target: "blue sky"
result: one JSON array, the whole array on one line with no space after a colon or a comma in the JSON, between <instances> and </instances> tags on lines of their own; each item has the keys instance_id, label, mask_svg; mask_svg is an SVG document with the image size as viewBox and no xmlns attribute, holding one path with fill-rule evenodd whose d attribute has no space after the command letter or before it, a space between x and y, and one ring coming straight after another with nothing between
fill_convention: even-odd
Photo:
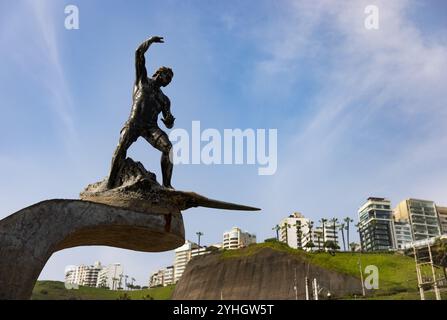
<instances>
[{"instance_id":1,"label":"blue sky","mask_svg":"<svg viewBox=\"0 0 447 320\"><path fill-rule=\"evenodd\" d=\"M445 85L447 81L447 4L443 1L394 0L390 1L197 1L36 1L0 1L0 218L38 201L55 198L76 198L85 185L106 177L121 126L130 114L134 50L140 42L152 35L164 36L165 44L151 46L147 56L148 72L162 65L173 67L174 81L163 91L170 97L177 128L190 129L192 120L200 120L203 128L278 128L278 170L274 176L258 176L256 165L181 165L174 169L173 185L178 189L195 191L211 197L262 207L262 213L229 212L206 209L191 209L184 213L187 238L196 240L195 231L204 231L203 244L221 241L222 232L236 225L255 233L260 241L275 234L271 229L281 218L296 210L313 219L350 216L356 218L356 210L369 195L390 197L393 204L408 197L426 198L447 206L447 117ZM144 285L152 271L172 263L173 253L143 253L104 247L81 247L54 254L41 274L40 279L62 279L64 266L74 264L92 264L96 259L105 263L122 262L127 272ZM159 153L140 139L129 151L129 155L159 175ZM380 8L380 30L364 29L364 8L371 3ZM80 30L66 30L64 9L67 4L76 4L80 12Z\"/></svg>"}]
</instances>

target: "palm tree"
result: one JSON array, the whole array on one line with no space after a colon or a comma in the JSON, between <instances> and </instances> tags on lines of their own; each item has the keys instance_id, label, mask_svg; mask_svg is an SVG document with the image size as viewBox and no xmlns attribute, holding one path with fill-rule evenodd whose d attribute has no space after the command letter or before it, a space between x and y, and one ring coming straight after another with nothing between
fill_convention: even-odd
<instances>
[{"instance_id":1,"label":"palm tree","mask_svg":"<svg viewBox=\"0 0 447 320\"><path fill-rule=\"evenodd\" d=\"M205 234L200 231L198 232L196 232L196 234L198 237L198 245L200 249L200 242L201 236L202 236Z\"/></svg>"},{"instance_id":2,"label":"palm tree","mask_svg":"<svg viewBox=\"0 0 447 320\"><path fill-rule=\"evenodd\" d=\"M112 290L116 290L116 283L119 279L120 278L114 277L112 279Z\"/></svg>"},{"instance_id":3,"label":"palm tree","mask_svg":"<svg viewBox=\"0 0 447 320\"><path fill-rule=\"evenodd\" d=\"M355 224L355 228L356 227L359 234L360 242L360 252L363 252L364 245L363 243L363 239L361 227L360 223L356 223L358 224Z\"/></svg>"},{"instance_id":4,"label":"palm tree","mask_svg":"<svg viewBox=\"0 0 447 320\"><path fill-rule=\"evenodd\" d=\"M321 238L322 233L319 231L315 231L316 237L317 237L318 245L318 251L321 251L321 242L322 242L321 240L322 236ZM323 248L324 246L324 236L323 238Z\"/></svg>"},{"instance_id":5,"label":"palm tree","mask_svg":"<svg viewBox=\"0 0 447 320\"><path fill-rule=\"evenodd\" d=\"M307 244L306 243L306 247L311 249L315 246L313 242L313 233L312 231L314 223L313 221L308 221L307 224L307 226L309 230L309 240Z\"/></svg>"},{"instance_id":6,"label":"palm tree","mask_svg":"<svg viewBox=\"0 0 447 320\"><path fill-rule=\"evenodd\" d=\"M350 241L349 237L350 227L349 229L350 223L354 222L352 221L354 220L349 217L346 217L344 220L345 224L346 222L347 237L347 241L348 245L350 242L348 241Z\"/></svg>"},{"instance_id":7,"label":"palm tree","mask_svg":"<svg viewBox=\"0 0 447 320\"><path fill-rule=\"evenodd\" d=\"M327 249L328 249L329 253L334 254L335 254L335 251L339 249L339 247L335 241L330 240L325 242L327 243L325 244Z\"/></svg>"},{"instance_id":8,"label":"palm tree","mask_svg":"<svg viewBox=\"0 0 447 320\"><path fill-rule=\"evenodd\" d=\"M129 286L128 288L128 281L127 281L129 276L127 275L125 275L125 286L128 291Z\"/></svg>"},{"instance_id":9,"label":"palm tree","mask_svg":"<svg viewBox=\"0 0 447 320\"><path fill-rule=\"evenodd\" d=\"M123 274L120 274L119 277L119 285L118 289L123 289L122 286L122 282Z\"/></svg>"},{"instance_id":10,"label":"palm tree","mask_svg":"<svg viewBox=\"0 0 447 320\"><path fill-rule=\"evenodd\" d=\"M107 278L103 278L100 280L99 287L102 288L106 288L107 286Z\"/></svg>"},{"instance_id":11,"label":"palm tree","mask_svg":"<svg viewBox=\"0 0 447 320\"><path fill-rule=\"evenodd\" d=\"M301 248L302 244L302 239L301 222L297 220L297 221L291 226L296 228L297 240L297 247Z\"/></svg>"},{"instance_id":12,"label":"palm tree","mask_svg":"<svg viewBox=\"0 0 447 320\"><path fill-rule=\"evenodd\" d=\"M285 232L285 243L288 244L288 228L289 228L292 226L286 222L286 223L281 226L280 228L284 230Z\"/></svg>"},{"instance_id":13,"label":"palm tree","mask_svg":"<svg viewBox=\"0 0 447 320\"><path fill-rule=\"evenodd\" d=\"M325 231L325 225L327 221L327 219L323 218L320 220L318 221L322 224L322 228L323 244L326 240Z\"/></svg>"},{"instance_id":14,"label":"palm tree","mask_svg":"<svg viewBox=\"0 0 447 320\"><path fill-rule=\"evenodd\" d=\"M345 237L344 236L345 224L343 223L341 223L339 227L340 232L341 230L342 236L343 246L343 250L346 251Z\"/></svg>"},{"instance_id":15,"label":"palm tree","mask_svg":"<svg viewBox=\"0 0 447 320\"><path fill-rule=\"evenodd\" d=\"M305 246L305 247L310 249L312 252L312 250L315 246L312 240L311 240L307 242Z\"/></svg>"},{"instance_id":16,"label":"palm tree","mask_svg":"<svg viewBox=\"0 0 447 320\"><path fill-rule=\"evenodd\" d=\"M329 221L333 223L333 231L334 237L335 237L333 241L336 247L338 247L337 242L337 228L336 224L338 223L338 219L337 218L333 218Z\"/></svg>"},{"instance_id":17,"label":"palm tree","mask_svg":"<svg viewBox=\"0 0 447 320\"><path fill-rule=\"evenodd\" d=\"M276 231L276 238L279 242L279 231L281 227L278 225L277 225L271 229Z\"/></svg>"},{"instance_id":18,"label":"palm tree","mask_svg":"<svg viewBox=\"0 0 447 320\"><path fill-rule=\"evenodd\" d=\"M131 280L132 290L134 287L134 283L136 280L136 279L132 277Z\"/></svg>"}]
</instances>

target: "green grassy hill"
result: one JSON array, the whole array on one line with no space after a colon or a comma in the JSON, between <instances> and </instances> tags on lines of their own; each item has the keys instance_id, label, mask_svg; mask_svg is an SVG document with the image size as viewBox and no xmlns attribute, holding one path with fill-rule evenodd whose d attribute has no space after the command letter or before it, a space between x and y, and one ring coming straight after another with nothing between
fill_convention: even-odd
<instances>
[{"instance_id":1,"label":"green grassy hill","mask_svg":"<svg viewBox=\"0 0 447 320\"><path fill-rule=\"evenodd\" d=\"M174 287L175 286L162 287L149 289L129 291L119 290L121 291L115 291L101 288L83 287L82 286L78 289L66 290L64 282L54 281L38 281L33 291L31 300L70 300L74 299L79 300L117 300L121 299L144 300L167 300L171 297Z\"/></svg>"},{"instance_id":2,"label":"green grassy hill","mask_svg":"<svg viewBox=\"0 0 447 320\"><path fill-rule=\"evenodd\" d=\"M338 252L334 255L324 252L309 253L302 250L296 250L276 241L252 245L243 249L232 251L223 251L222 258L227 259L236 258L255 254L264 248L268 248L288 253L307 260L311 263L324 268L351 275L356 277L360 277L359 267L358 262L360 262L364 270L365 266L372 265L377 266L379 271L379 289L368 291L368 299L420 299L418 290L415 263L413 258L400 254L390 252L382 253L366 253ZM433 298L433 294L430 292L425 295L427 299ZM447 293L442 294L443 299L447 299Z\"/></svg>"},{"instance_id":3,"label":"green grassy hill","mask_svg":"<svg viewBox=\"0 0 447 320\"><path fill-rule=\"evenodd\" d=\"M239 250L225 251L218 253L222 259L235 259L256 254L263 249L268 248L286 253L307 260L311 263L327 269L359 277L359 269L358 262L360 261L363 269L368 265L376 265L379 270L379 289L368 291L368 299L419 299L414 260L408 256L392 253L361 253L339 252L334 255L322 252L318 253L309 253L291 248L279 242L267 242L249 246ZM163 300L170 299L175 286L131 291L113 291L99 288L81 287L77 290L66 290L63 282L51 281L38 281L34 289L32 299L38 300L79 299L103 299L115 300L126 296L132 300L143 299L150 299ZM433 298L433 293L427 293L427 299ZM443 299L447 299L447 293L442 292ZM345 297L349 299L354 297Z\"/></svg>"}]
</instances>

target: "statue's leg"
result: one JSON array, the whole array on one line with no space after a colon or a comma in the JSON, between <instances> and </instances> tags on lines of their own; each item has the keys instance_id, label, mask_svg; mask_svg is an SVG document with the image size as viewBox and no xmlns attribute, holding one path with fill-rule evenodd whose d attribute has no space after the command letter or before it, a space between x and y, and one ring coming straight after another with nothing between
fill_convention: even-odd
<instances>
[{"instance_id":1,"label":"statue's leg","mask_svg":"<svg viewBox=\"0 0 447 320\"><path fill-rule=\"evenodd\" d=\"M107 184L107 188L111 189L115 187L118 173L121 166L123 164L127 154L127 151L131 144L137 140L138 136L137 132L135 132L135 129L132 129L126 126L121 130L120 139L113 156L111 165L111 169L108 180Z\"/></svg>"},{"instance_id":2,"label":"statue's leg","mask_svg":"<svg viewBox=\"0 0 447 320\"><path fill-rule=\"evenodd\" d=\"M166 149L168 151L163 151L161 157L161 166L163 178L163 186L173 189L171 183L173 168L173 164L171 161L170 157L170 153L172 149L172 145Z\"/></svg>"},{"instance_id":3,"label":"statue's leg","mask_svg":"<svg viewBox=\"0 0 447 320\"><path fill-rule=\"evenodd\" d=\"M161 159L161 168L163 180L163 186L169 188L174 189L171 185L171 181L173 169L173 164L170 157L172 150L172 145L166 133L159 128L152 128L146 131L142 136L154 147L162 152Z\"/></svg>"}]
</instances>

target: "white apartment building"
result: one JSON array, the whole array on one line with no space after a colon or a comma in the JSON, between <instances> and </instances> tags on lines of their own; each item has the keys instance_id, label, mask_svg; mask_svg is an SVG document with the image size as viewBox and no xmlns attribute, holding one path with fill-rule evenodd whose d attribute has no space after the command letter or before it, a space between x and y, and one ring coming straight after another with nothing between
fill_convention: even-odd
<instances>
[{"instance_id":1,"label":"white apartment building","mask_svg":"<svg viewBox=\"0 0 447 320\"><path fill-rule=\"evenodd\" d=\"M120 281L123 287L123 279L124 275L123 270L123 266L119 263L115 263L109 265L101 270L98 274L96 286L99 287L108 288L112 290L117 290L120 286Z\"/></svg>"},{"instance_id":2,"label":"white apartment building","mask_svg":"<svg viewBox=\"0 0 447 320\"><path fill-rule=\"evenodd\" d=\"M191 250L191 257L193 258L197 256L199 256L206 255L211 253L222 249L223 248L222 244L218 243L218 244L211 245L206 247L199 247Z\"/></svg>"},{"instance_id":3,"label":"white apartment building","mask_svg":"<svg viewBox=\"0 0 447 320\"><path fill-rule=\"evenodd\" d=\"M183 246L175 250L175 258L174 265L163 269L159 270L151 275L149 282L150 287L158 286L162 285L165 286L176 283L181 277L189 261L196 256L200 256L208 254L216 250L221 249L222 245L220 244L215 244L211 246L207 247L200 247L196 244L187 240Z\"/></svg>"},{"instance_id":4,"label":"white apartment building","mask_svg":"<svg viewBox=\"0 0 447 320\"><path fill-rule=\"evenodd\" d=\"M149 288L157 287L159 286L163 286L163 270L158 270L151 275L149 281Z\"/></svg>"},{"instance_id":5,"label":"white apartment building","mask_svg":"<svg viewBox=\"0 0 447 320\"><path fill-rule=\"evenodd\" d=\"M163 286L166 286L174 284L174 266L169 266L163 269Z\"/></svg>"},{"instance_id":6,"label":"white apartment building","mask_svg":"<svg viewBox=\"0 0 447 320\"><path fill-rule=\"evenodd\" d=\"M65 276L65 282L69 284L76 284L82 286L86 286L95 287L96 285L99 272L103 269L100 262L95 262L95 264L89 266L83 265L77 266L73 266L66 271Z\"/></svg>"},{"instance_id":7,"label":"white apartment building","mask_svg":"<svg viewBox=\"0 0 447 320\"><path fill-rule=\"evenodd\" d=\"M84 286L96 287L97 281L98 276L103 267L100 262L95 262L95 264L86 269L84 278L83 280Z\"/></svg>"},{"instance_id":8,"label":"white apartment building","mask_svg":"<svg viewBox=\"0 0 447 320\"><path fill-rule=\"evenodd\" d=\"M248 233L249 232L243 232L240 228L236 227L234 227L229 231L224 232L223 237L223 248L225 249L232 250L242 248L248 246L249 244L256 243L256 235Z\"/></svg>"},{"instance_id":9,"label":"white apartment building","mask_svg":"<svg viewBox=\"0 0 447 320\"><path fill-rule=\"evenodd\" d=\"M308 221L303 222L301 226L301 231L300 229L302 239L301 240L301 248L307 251L309 251L312 249L308 247L308 243L311 242L315 243L314 238L315 240L315 236L313 233L314 229L313 224L314 224L309 218ZM311 238L311 234L312 232L312 236Z\"/></svg>"},{"instance_id":10,"label":"white apartment building","mask_svg":"<svg viewBox=\"0 0 447 320\"><path fill-rule=\"evenodd\" d=\"M334 228L334 224L329 221L325 223L324 228L324 233L323 230L323 225L316 227L313 234L313 242L315 245L315 249L322 249L324 248L324 244L330 241L337 245L339 247L340 247L338 241L338 235L339 225L335 224L335 230ZM330 250L329 248L325 248L326 251Z\"/></svg>"},{"instance_id":11,"label":"white apartment building","mask_svg":"<svg viewBox=\"0 0 447 320\"><path fill-rule=\"evenodd\" d=\"M187 240L184 245L176 249L175 250L174 273L174 283L177 283L181 277L186 267L187 263L191 260L192 256L192 250L200 247L195 243L191 242Z\"/></svg>"},{"instance_id":12,"label":"white apartment building","mask_svg":"<svg viewBox=\"0 0 447 320\"><path fill-rule=\"evenodd\" d=\"M297 238L301 235L301 242L298 238L297 242L302 244L297 248L301 248L307 251L320 250L324 249L324 244L328 241L331 241L340 247L338 235L338 232L340 225L336 224L334 229L333 223L328 220L324 225L324 233L323 230L323 225L318 226L314 226L314 223L310 219L302 218L300 221L300 229L298 229L298 233ZM311 241L313 243L313 247L308 246ZM331 250L327 248L324 250ZM290 241L289 244L290 247Z\"/></svg>"},{"instance_id":13,"label":"white apartment building","mask_svg":"<svg viewBox=\"0 0 447 320\"><path fill-rule=\"evenodd\" d=\"M323 226L313 227L311 229L307 223L303 228L302 243L302 248L307 251L320 250L325 249L324 244L328 241L332 241L339 247L338 238L338 231L339 225L336 225L335 233L332 224L325 224L323 233ZM308 244L312 239L313 247L309 247ZM331 250L328 248L326 248L326 251Z\"/></svg>"},{"instance_id":14,"label":"white apartment building","mask_svg":"<svg viewBox=\"0 0 447 320\"><path fill-rule=\"evenodd\" d=\"M191 256L193 259L193 257L205 255L211 253L210 247L199 247L201 248L196 248L191 250Z\"/></svg>"},{"instance_id":15,"label":"white apartment building","mask_svg":"<svg viewBox=\"0 0 447 320\"><path fill-rule=\"evenodd\" d=\"M165 268L160 270L159 270L151 275L149 283L149 287L166 286L174 284L174 266L169 266Z\"/></svg>"},{"instance_id":16,"label":"white apartment building","mask_svg":"<svg viewBox=\"0 0 447 320\"><path fill-rule=\"evenodd\" d=\"M75 284L75 274L77 266L67 266L65 270L65 283L70 284Z\"/></svg>"},{"instance_id":17,"label":"white apartment building","mask_svg":"<svg viewBox=\"0 0 447 320\"><path fill-rule=\"evenodd\" d=\"M293 214L286 218L280 221L279 226L280 227L279 232L279 241L283 242L287 244L291 247L296 249L303 247L303 243L304 233L306 229L308 233L308 224L310 220L306 218L299 212L294 212Z\"/></svg>"},{"instance_id":18,"label":"white apartment building","mask_svg":"<svg viewBox=\"0 0 447 320\"><path fill-rule=\"evenodd\" d=\"M68 283L80 285L82 285L83 280L85 272L85 269L88 267L84 265L79 265L81 266L75 266L70 275L67 278L67 274L65 279L69 278L69 281L71 281L66 283Z\"/></svg>"}]
</instances>

